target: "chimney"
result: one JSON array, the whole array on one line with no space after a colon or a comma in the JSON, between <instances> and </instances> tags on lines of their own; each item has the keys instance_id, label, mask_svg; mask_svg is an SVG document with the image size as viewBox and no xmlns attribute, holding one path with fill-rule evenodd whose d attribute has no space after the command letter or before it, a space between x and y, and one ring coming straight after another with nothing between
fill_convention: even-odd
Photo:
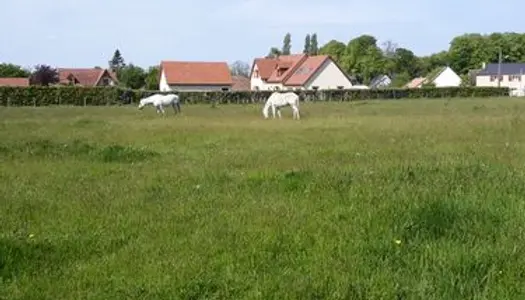
<instances>
[{"instance_id":1,"label":"chimney","mask_svg":"<svg viewBox=\"0 0 525 300\"><path fill-rule=\"evenodd\" d=\"M482 62L482 69L485 69L486 67L486 63L484 62Z\"/></svg>"}]
</instances>

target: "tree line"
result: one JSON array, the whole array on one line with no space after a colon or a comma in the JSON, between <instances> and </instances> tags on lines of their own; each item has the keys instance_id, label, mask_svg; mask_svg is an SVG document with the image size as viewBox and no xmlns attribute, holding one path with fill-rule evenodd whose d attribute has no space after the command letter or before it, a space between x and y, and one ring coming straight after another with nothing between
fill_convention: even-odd
<instances>
[{"instance_id":1,"label":"tree line","mask_svg":"<svg viewBox=\"0 0 525 300\"><path fill-rule=\"evenodd\" d=\"M393 86L401 86L415 77L425 76L440 67L449 66L462 77L464 82L469 82L469 72L481 69L482 63L493 63L498 62L500 51L502 55L502 62L525 62L525 34L511 32L486 34L470 33L454 37L451 41L449 48L426 56L417 56L410 49L401 47L392 41L386 41L380 45L375 37L367 34L359 36L346 42L335 40L331 40L317 49L317 37L316 33L306 35L302 52L312 55L321 54L330 55L342 68L348 74L354 76L357 81L367 84L376 76L384 74L390 76L393 80ZM269 53L266 57L275 57L297 52L291 51L292 38L289 32L284 36L282 47L271 47Z\"/></svg>"},{"instance_id":2,"label":"tree line","mask_svg":"<svg viewBox=\"0 0 525 300\"><path fill-rule=\"evenodd\" d=\"M525 34L510 32L485 34L470 33L454 37L451 41L448 49L425 56L417 56L409 49L401 47L392 41L387 41L379 45L377 39L373 36L364 34L346 42L336 40L332 40L319 47L317 33L306 34L300 51L292 51L292 37L290 33L286 33L282 41L282 47L271 47L266 57L276 57L296 53L305 53L311 55L323 54L330 55L342 68L346 73L352 75L359 83L368 84L375 76L385 74L392 78L394 87L401 86L415 77L424 76L432 72L437 68L448 65L468 83L468 72L481 68L482 63L497 62L501 51L502 62L525 62ZM144 69L132 63L126 63L120 50L116 49L112 57L108 62L108 68L116 73L121 86L135 89L142 88L153 90L158 89L159 66L154 66ZM37 65L32 71L13 64L0 64L0 77L29 77L32 84L46 85L58 82L58 73L55 69L47 65ZM230 65L232 75L250 77L251 62L236 61Z\"/></svg>"}]
</instances>

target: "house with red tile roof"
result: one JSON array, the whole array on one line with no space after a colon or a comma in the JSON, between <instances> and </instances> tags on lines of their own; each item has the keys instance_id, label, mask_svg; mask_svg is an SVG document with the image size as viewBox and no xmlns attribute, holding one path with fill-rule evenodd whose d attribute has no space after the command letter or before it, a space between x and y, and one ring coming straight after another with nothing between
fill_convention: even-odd
<instances>
[{"instance_id":1,"label":"house with red tile roof","mask_svg":"<svg viewBox=\"0 0 525 300\"><path fill-rule=\"evenodd\" d=\"M117 75L107 69L97 68L58 68L59 78L59 84L68 85L93 86L112 86L118 84Z\"/></svg>"},{"instance_id":2,"label":"house with red tile roof","mask_svg":"<svg viewBox=\"0 0 525 300\"><path fill-rule=\"evenodd\" d=\"M166 91L228 91L232 90L233 80L227 62L211 62L189 61L161 61L160 68L159 91Z\"/></svg>"},{"instance_id":3,"label":"house with red tile roof","mask_svg":"<svg viewBox=\"0 0 525 300\"><path fill-rule=\"evenodd\" d=\"M232 76L232 80L233 82L232 87L232 91L249 91L251 90L250 83L250 78L243 76Z\"/></svg>"},{"instance_id":4,"label":"house with red tile roof","mask_svg":"<svg viewBox=\"0 0 525 300\"><path fill-rule=\"evenodd\" d=\"M26 87L30 85L29 82L29 78L21 77L15 77L13 78L0 78L0 86L19 87Z\"/></svg>"},{"instance_id":5,"label":"house with red tile roof","mask_svg":"<svg viewBox=\"0 0 525 300\"><path fill-rule=\"evenodd\" d=\"M315 90L338 89L347 89L352 87L352 83L350 79L335 61L329 55L318 55L312 56L305 54L296 54L292 55L283 55L276 58L259 58L255 59L252 65L251 76L251 90Z\"/></svg>"}]
</instances>

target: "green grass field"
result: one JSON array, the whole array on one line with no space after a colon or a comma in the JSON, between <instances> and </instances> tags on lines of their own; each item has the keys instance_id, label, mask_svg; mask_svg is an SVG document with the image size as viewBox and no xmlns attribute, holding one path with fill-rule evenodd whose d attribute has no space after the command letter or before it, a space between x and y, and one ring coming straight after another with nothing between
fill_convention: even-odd
<instances>
[{"instance_id":1,"label":"green grass field","mask_svg":"<svg viewBox=\"0 0 525 300\"><path fill-rule=\"evenodd\" d=\"M343 103L303 103L301 121L292 121L290 108L283 111L283 120L262 120L260 106L225 105L214 108L203 105L182 106L183 114L175 117L170 107L165 118L159 117L151 107L140 112L134 107L96 107L0 108L0 299L426 299L525 299L525 101L517 99L494 99L410 100Z\"/></svg>"}]
</instances>

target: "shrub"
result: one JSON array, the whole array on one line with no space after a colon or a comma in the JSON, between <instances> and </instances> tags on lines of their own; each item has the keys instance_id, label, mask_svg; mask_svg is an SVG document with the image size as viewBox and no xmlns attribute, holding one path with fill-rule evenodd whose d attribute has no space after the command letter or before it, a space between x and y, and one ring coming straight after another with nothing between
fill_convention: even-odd
<instances>
[{"instance_id":1,"label":"shrub","mask_svg":"<svg viewBox=\"0 0 525 300\"><path fill-rule=\"evenodd\" d=\"M112 105L125 103L121 97L126 90L118 87L91 87L57 86L50 87L38 86L28 87L0 87L0 106L36 106L59 105L73 105L77 106L92 105ZM426 87L418 89L404 89L400 88L360 90L333 90L311 91L296 91L301 97L301 101L346 101L374 99L427 98L486 97L508 96L508 88L486 87L460 87L440 88ZM224 92L218 91L216 92L178 92L183 103L200 103L221 104L232 103L236 104L247 103L257 103L264 102L273 91L238 91ZM140 90L132 90L131 96L131 103L137 103L143 97L156 93L166 94L167 92Z\"/></svg>"}]
</instances>

